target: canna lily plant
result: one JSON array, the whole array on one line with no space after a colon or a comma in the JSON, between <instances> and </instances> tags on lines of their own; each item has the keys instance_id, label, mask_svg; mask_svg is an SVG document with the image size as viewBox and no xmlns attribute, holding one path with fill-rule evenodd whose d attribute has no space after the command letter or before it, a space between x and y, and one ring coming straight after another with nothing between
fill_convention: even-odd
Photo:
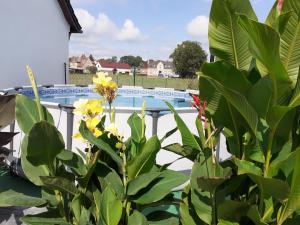
<instances>
[{"instance_id":1,"label":"canna lily plant","mask_svg":"<svg viewBox=\"0 0 300 225\"><path fill-rule=\"evenodd\" d=\"M23 171L30 181L41 188L41 198L31 197L10 190L0 194L0 207L15 206L34 206L46 208L45 212L35 215L24 216L21 220L26 224L71 224L75 225L84 224L116 225L135 224L179 224L178 216L160 210L154 207L168 205L179 206L179 200L174 197L172 190L186 182L189 178L181 173L167 169L168 165L160 166L156 164L156 155L160 149L163 141L154 136L149 139L145 138L145 114L144 109L141 116L135 113L128 119L128 123L131 128L131 137L125 141L123 136L119 132L114 122L115 112L110 108L110 121L106 124L102 100L80 100L74 104L74 113L81 116L79 131L74 137L81 138L87 145L83 152L78 149L78 154L66 149L62 136L54 125L52 116L39 101L39 94L32 71L28 66L28 73L30 77L35 95L35 101L22 95L16 95L16 117L19 125L25 136L22 143L21 163ZM101 87L110 93L115 87L110 79L105 78L108 83L102 82ZM96 89L100 88L96 80Z\"/></svg>"},{"instance_id":2,"label":"canna lily plant","mask_svg":"<svg viewBox=\"0 0 300 225\"><path fill-rule=\"evenodd\" d=\"M216 62L203 64L200 74L200 99L208 102L205 112L207 127L203 127L198 117L196 123L198 130L198 136L192 134L174 110L174 116L182 136L182 145L176 144L163 147L168 150L182 155L194 161L190 184L183 193L180 209L182 225L198 224L229 225L277 225L300 224L300 120L300 78L299 74L300 58L300 0L277 0L269 14L265 23L259 23L249 1L245 0L213 0L210 16L209 33L210 52L215 56ZM222 161L217 160L219 131L226 137L227 151L232 155L229 159Z\"/></svg>"}]
</instances>

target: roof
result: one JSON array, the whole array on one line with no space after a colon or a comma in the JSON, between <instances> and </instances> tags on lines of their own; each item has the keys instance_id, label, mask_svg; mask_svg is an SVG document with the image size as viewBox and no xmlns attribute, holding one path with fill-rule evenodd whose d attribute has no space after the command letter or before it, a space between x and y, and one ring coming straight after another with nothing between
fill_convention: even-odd
<instances>
[{"instance_id":1,"label":"roof","mask_svg":"<svg viewBox=\"0 0 300 225\"><path fill-rule=\"evenodd\" d=\"M70 0L57 0L59 4L66 19L70 26L70 33L83 33L82 28L76 16L73 8L70 2Z\"/></svg>"},{"instance_id":2,"label":"roof","mask_svg":"<svg viewBox=\"0 0 300 225\"><path fill-rule=\"evenodd\" d=\"M157 67L159 63L163 63L165 69L173 69L173 63L171 61L167 61L157 60L158 61L152 60L148 60L147 65L148 63L148 68L157 68Z\"/></svg>"},{"instance_id":3,"label":"roof","mask_svg":"<svg viewBox=\"0 0 300 225\"><path fill-rule=\"evenodd\" d=\"M102 68L106 68L119 69L131 69L131 66L129 64L125 63L116 62L112 62L105 60L101 60L97 62L101 63L100 64Z\"/></svg>"}]
</instances>

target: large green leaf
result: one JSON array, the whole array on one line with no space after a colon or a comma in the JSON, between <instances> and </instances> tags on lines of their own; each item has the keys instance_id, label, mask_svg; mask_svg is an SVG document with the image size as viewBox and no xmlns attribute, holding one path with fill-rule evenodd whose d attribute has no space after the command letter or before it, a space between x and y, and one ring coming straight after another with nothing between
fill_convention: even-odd
<instances>
[{"instance_id":1,"label":"large green leaf","mask_svg":"<svg viewBox=\"0 0 300 225\"><path fill-rule=\"evenodd\" d=\"M22 142L21 149L22 149L21 154L21 163L23 171L28 179L33 183L38 186L42 186L43 184L40 178L42 176L50 176L50 171L48 167L49 166L43 165L35 166L30 162L29 162L27 158L28 153L28 136L26 135L23 140Z\"/></svg>"},{"instance_id":2,"label":"large green leaf","mask_svg":"<svg viewBox=\"0 0 300 225\"><path fill-rule=\"evenodd\" d=\"M144 192L139 194L139 195L134 196L134 197L133 201L139 204L149 204L155 202L156 202L162 199L167 195L175 188L183 184L187 181L188 181L189 177L185 176L183 173L169 170L164 170L161 174L157 179L159 180L151 186L146 188Z\"/></svg>"},{"instance_id":3,"label":"large green leaf","mask_svg":"<svg viewBox=\"0 0 300 225\"><path fill-rule=\"evenodd\" d=\"M46 200L44 199L28 196L25 195L21 193L18 193L12 190L10 190L0 193L0 207L22 206L27 207L38 206L42 205L46 203Z\"/></svg>"},{"instance_id":4,"label":"large green leaf","mask_svg":"<svg viewBox=\"0 0 300 225\"><path fill-rule=\"evenodd\" d=\"M57 155L65 148L62 136L56 128L52 125L45 121L43 121L35 124L30 131L28 135L28 140L27 153L26 157L34 166L47 165L51 172L54 174L54 162Z\"/></svg>"},{"instance_id":5,"label":"large green leaf","mask_svg":"<svg viewBox=\"0 0 300 225\"><path fill-rule=\"evenodd\" d=\"M218 209L218 218L226 220L231 221L239 222L244 215L245 217L250 207L248 203L244 202L240 202L231 200L227 200L227 201L221 203L217 205Z\"/></svg>"},{"instance_id":6,"label":"large green leaf","mask_svg":"<svg viewBox=\"0 0 300 225\"><path fill-rule=\"evenodd\" d=\"M174 117L179 130L181 134L182 139L182 143L184 146L188 146L193 149L201 151L201 148L199 144L185 123L179 115L174 108L169 102L165 102L173 113L174 113Z\"/></svg>"},{"instance_id":7,"label":"large green leaf","mask_svg":"<svg viewBox=\"0 0 300 225\"><path fill-rule=\"evenodd\" d=\"M284 207L279 220L279 224L281 224L291 215L297 210L300 208L300 161L300 148L298 148L295 157L294 169L293 174L291 186L291 189L288 200Z\"/></svg>"},{"instance_id":8,"label":"large green leaf","mask_svg":"<svg viewBox=\"0 0 300 225\"><path fill-rule=\"evenodd\" d=\"M0 129L1 129L9 125L14 121L15 117L15 95L6 95L2 96L1 94L0 99Z\"/></svg>"},{"instance_id":9,"label":"large green leaf","mask_svg":"<svg viewBox=\"0 0 300 225\"><path fill-rule=\"evenodd\" d=\"M138 113L134 113L129 117L128 122L128 123L131 129L131 137L134 141L139 143L142 139L144 136L142 129L143 125L142 124L142 119L136 114Z\"/></svg>"},{"instance_id":10,"label":"large green leaf","mask_svg":"<svg viewBox=\"0 0 300 225\"><path fill-rule=\"evenodd\" d=\"M238 168L238 175L246 174L249 173L257 175L262 175L262 171L261 168L260 168L253 163L249 161L244 160L240 160L236 158L234 158L233 161L236 165Z\"/></svg>"},{"instance_id":11,"label":"large green leaf","mask_svg":"<svg viewBox=\"0 0 300 225\"><path fill-rule=\"evenodd\" d=\"M57 157L63 164L67 166L78 175L81 176L82 176L86 175L87 171L87 169L81 156L80 156L73 152L69 150L65 150L64 148L57 156Z\"/></svg>"},{"instance_id":12,"label":"large green leaf","mask_svg":"<svg viewBox=\"0 0 300 225\"><path fill-rule=\"evenodd\" d=\"M149 225L149 224L145 216L139 212L138 211L134 211L134 213L133 214L129 216L128 221L128 225L132 224L133 225Z\"/></svg>"},{"instance_id":13,"label":"large green leaf","mask_svg":"<svg viewBox=\"0 0 300 225\"><path fill-rule=\"evenodd\" d=\"M267 69L270 73L273 86L273 103L275 103L282 100L286 94L286 93L290 91L290 80L287 72L280 58L280 52L279 48L280 44L280 39L279 35L275 30L268 26L252 20L243 15L240 15L239 23L247 35L250 41L249 47L250 51L255 59L262 63Z\"/></svg>"},{"instance_id":14,"label":"large green leaf","mask_svg":"<svg viewBox=\"0 0 300 225\"><path fill-rule=\"evenodd\" d=\"M174 217L172 217L170 218L158 221L149 221L149 225L179 225L179 223L178 218Z\"/></svg>"},{"instance_id":15,"label":"large green leaf","mask_svg":"<svg viewBox=\"0 0 300 225\"><path fill-rule=\"evenodd\" d=\"M41 177L41 179L44 185L47 189L54 190L58 190L62 192L68 193L74 195L79 194L79 192L75 185L75 181L71 181L65 178L61 177Z\"/></svg>"},{"instance_id":16,"label":"large green leaf","mask_svg":"<svg viewBox=\"0 0 300 225\"><path fill-rule=\"evenodd\" d=\"M237 222L234 222L223 220L219 220L219 221L218 225L241 225Z\"/></svg>"},{"instance_id":17,"label":"large green leaf","mask_svg":"<svg viewBox=\"0 0 300 225\"><path fill-rule=\"evenodd\" d=\"M21 130L27 135L35 123L40 122L39 114L38 111L37 106L35 101L23 95L17 95L16 100L16 118ZM52 116L44 106L42 106L42 108L44 115L45 120L49 123L53 125L54 125L54 121Z\"/></svg>"},{"instance_id":18,"label":"large green leaf","mask_svg":"<svg viewBox=\"0 0 300 225\"><path fill-rule=\"evenodd\" d=\"M118 199L110 186L108 186L104 191L102 194L101 198L100 209L100 215L101 213L100 221L102 221L102 224L109 225L118 225L122 215L122 202Z\"/></svg>"},{"instance_id":19,"label":"large green leaf","mask_svg":"<svg viewBox=\"0 0 300 225\"><path fill-rule=\"evenodd\" d=\"M248 174L248 175L252 180L254 182L257 184L259 189L260 189L261 195L263 198L267 198L272 197L282 202L286 200L289 194L290 190L289 185L285 182L281 180L272 178L265 178L265 177L252 174Z\"/></svg>"},{"instance_id":20,"label":"large green leaf","mask_svg":"<svg viewBox=\"0 0 300 225\"><path fill-rule=\"evenodd\" d=\"M144 188L146 187L158 177L161 173L159 172L150 172L141 175L130 181L129 182L127 188L127 195L135 195L139 191Z\"/></svg>"},{"instance_id":21,"label":"large green leaf","mask_svg":"<svg viewBox=\"0 0 300 225\"><path fill-rule=\"evenodd\" d=\"M206 80L212 85L213 85L218 92L223 96L230 105L228 106L229 108L233 107L247 123L247 124L253 133L256 134L256 132L258 121L258 116L256 112L253 108L249 103L245 96L236 91L233 90L221 84L221 83L214 79L209 76L203 75L202 78ZM233 123L237 123L238 122L234 115L232 114L231 114ZM233 111L229 109L229 113ZM227 118L231 116L227 115ZM237 125L233 126L237 128ZM235 132L238 133L238 131Z\"/></svg>"},{"instance_id":22,"label":"large green leaf","mask_svg":"<svg viewBox=\"0 0 300 225\"><path fill-rule=\"evenodd\" d=\"M199 153L197 150L194 150L187 147L189 146L183 146L177 143L173 144L171 144L164 147L161 149L172 152L189 159L192 161L194 161Z\"/></svg>"},{"instance_id":23,"label":"large green leaf","mask_svg":"<svg viewBox=\"0 0 300 225\"><path fill-rule=\"evenodd\" d=\"M299 68L299 72L297 81L294 91L293 96L289 104L290 107L296 107L300 105L300 66Z\"/></svg>"},{"instance_id":24,"label":"large green leaf","mask_svg":"<svg viewBox=\"0 0 300 225\"><path fill-rule=\"evenodd\" d=\"M102 140L101 139L101 135L100 138L96 138L89 130L86 125L84 121L82 121L80 126L79 130L83 138L87 140L92 144L96 146L101 150L105 151L117 164L121 169L122 161L122 159L118 155L111 147L109 144Z\"/></svg>"},{"instance_id":25,"label":"large green leaf","mask_svg":"<svg viewBox=\"0 0 300 225\"><path fill-rule=\"evenodd\" d=\"M299 18L300 14L300 2L297 0L285 0L283 5L282 12L283 15L289 12L289 17L286 23L283 24L284 28L281 28L282 31L280 36L281 40L280 53L283 64L287 70L289 75L294 84L297 80L298 70L300 63L300 22ZM277 25L278 15L277 7L277 3L275 3L267 19L266 23L273 26Z\"/></svg>"},{"instance_id":26,"label":"large green leaf","mask_svg":"<svg viewBox=\"0 0 300 225\"><path fill-rule=\"evenodd\" d=\"M126 166L128 174L129 179L133 179L139 175L145 173L149 172L155 164L156 156L161 147L160 140L156 137L158 136L154 136L148 140L140 152L132 159L128 163Z\"/></svg>"},{"instance_id":27,"label":"large green leaf","mask_svg":"<svg viewBox=\"0 0 300 225\"><path fill-rule=\"evenodd\" d=\"M256 16L250 4L249 0L213 0L210 14L209 33L209 40L210 50L211 54L216 56L220 59L225 61L233 65L238 69L244 70L248 71L251 61L252 57L248 50L248 43L249 41L246 35L238 25L238 18L237 14L242 14L246 15L252 19L257 20Z\"/></svg>"},{"instance_id":28,"label":"large green leaf","mask_svg":"<svg viewBox=\"0 0 300 225\"><path fill-rule=\"evenodd\" d=\"M72 225L69 223L64 219L60 217L59 213L50 211L52 212L46 212L34 215L28 215L21 218L21 221L28 225L53 225L57 224L62 225Z\"/></svg>"}]
</instances>

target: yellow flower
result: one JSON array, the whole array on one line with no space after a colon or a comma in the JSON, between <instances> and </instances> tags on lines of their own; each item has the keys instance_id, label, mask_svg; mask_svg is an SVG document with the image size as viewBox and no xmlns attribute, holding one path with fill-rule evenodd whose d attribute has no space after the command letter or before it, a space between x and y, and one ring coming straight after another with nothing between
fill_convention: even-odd
<instances>
[{"instance_id":1,"label":"yellow flower","mask_svg":"<svg viewBox=\"0 0 300 225\"><path fill-rule=\"evenodd\" d=\"M99 73L96 75L98 76L93 78L93 82L95 85L96 86L95 91L102 95L105 100L106 101L110 104L112 103L116 96L116 92L118 87L116 82L113 81L111 77L107 77L104 73Z\"/></svg>"},{"instance_id":2,"label":"yellow flower","mask_svg":"<svg viewBox=\"0 0 300 225\"><path fill-rule=\"evenodd\" d=\"M79 100L74 103L74 114L81 116L86 117L92 118L98 116L98 115L103 113L102 101L98 100L79 99Z\"/></svg>"},{"instance_id":3,"label":"yellow flower","mask_svg":"<svg viewBox=\"0 0 300 225\"><path fill-rule=\"evenodd\" d=\"M91 118L86 120L86 124L88 129L93 133L95 137L98 137L102 135L103 133L100 129L99 131L99 127L98 129L97 126L100 122L100 120L99 119L95 117L96 118Z\"/></svg>"},{"instance_id":4,"label":"yellow flower","mask_svg":"<svg viewBox=\"0 0 300 225\"><path fill-rule=\"evenodd\" d=\"M95 77L93 78L93 82L95 85L108 86L109 84L112 80L112 78L110 77L106 77L106 75L104 73L100 72L101 73L97 73L97 77Z\"/></svg>"}]
</instances>

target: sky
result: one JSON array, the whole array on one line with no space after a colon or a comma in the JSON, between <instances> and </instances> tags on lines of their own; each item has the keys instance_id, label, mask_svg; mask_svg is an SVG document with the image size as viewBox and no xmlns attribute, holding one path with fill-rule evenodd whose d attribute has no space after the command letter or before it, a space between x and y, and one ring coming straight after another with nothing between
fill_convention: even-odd
<instances>
[{"instance_id":1,"label":"sky","mask_svg":"<svg viewBox=\"0 0 300 225\"><path fill-rule=\"evenodd\" d=\"M70 55L92 54L96 58L110 58L114 56L120 57L126 55L137 55L142 56L144 60L153 59L168 60L170 55L176 47L179 44L186 40L196 41L200 42L203 48L208 52L208 41L207 34L209 17L208 19L211 4L211 0L71 0L75 12L83 29L83 34L72 34L70 44ZM250 0L255 11L260 21L264 21L275 0Z\"/></svg>"}]
</instances>

